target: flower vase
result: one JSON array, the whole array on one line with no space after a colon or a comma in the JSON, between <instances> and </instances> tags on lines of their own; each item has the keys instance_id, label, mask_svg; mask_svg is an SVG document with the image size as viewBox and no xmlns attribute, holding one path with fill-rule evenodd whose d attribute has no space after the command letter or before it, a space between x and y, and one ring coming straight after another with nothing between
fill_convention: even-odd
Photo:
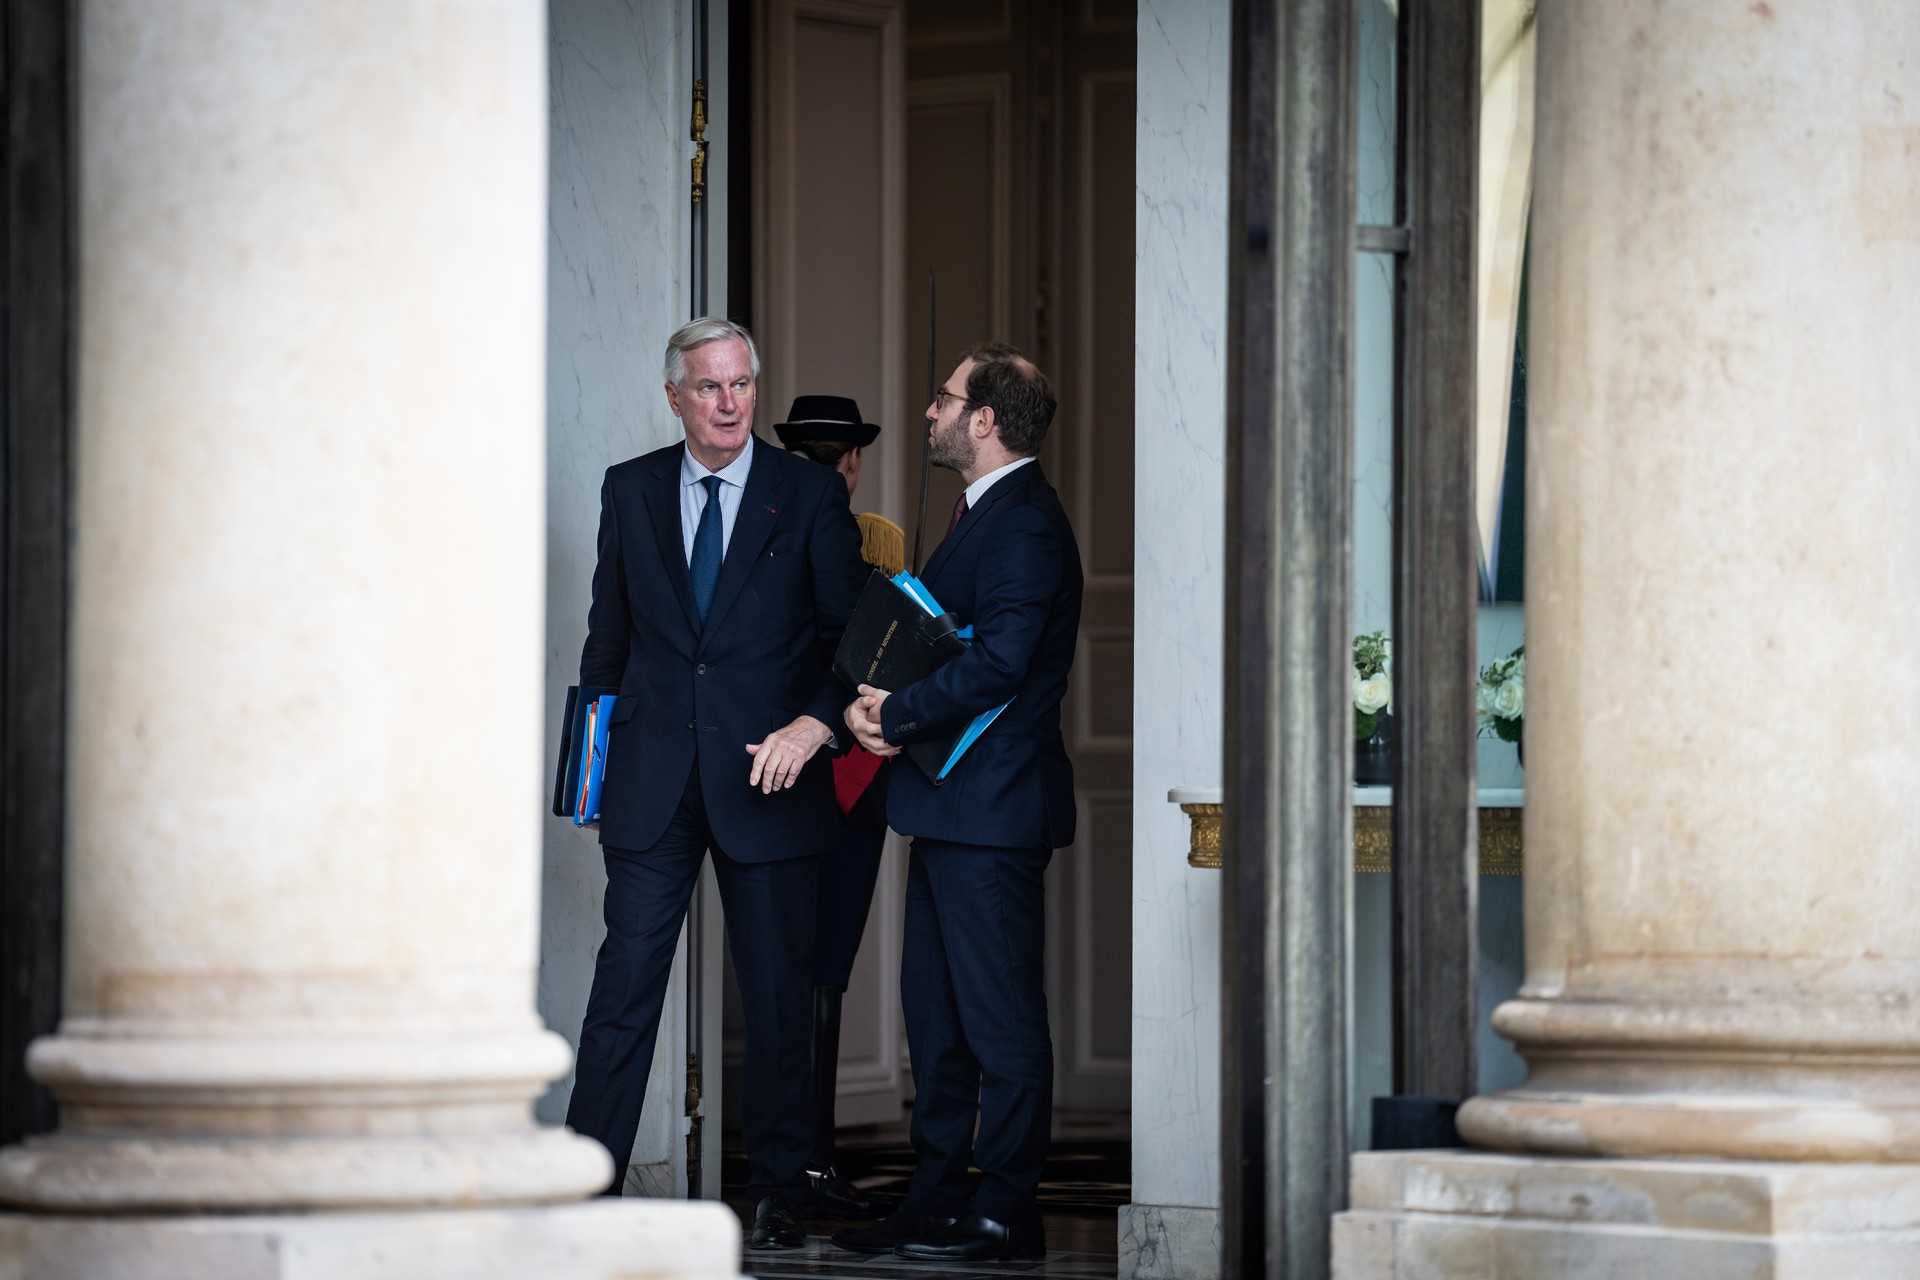
<instances>
[{"instance_id":1,"label":"flower vase","mask_svg":"<svg viewBox=\"0 0 1920 1280\"><path fill-rule=\"evenodd\" d=\"M1355 786L1391 786L1392 776L1392 715L1383 711L1378 717L1373 734L1366 739L1356 739L1355 745L1353 782Z\"/></svg>"}]
</instances>

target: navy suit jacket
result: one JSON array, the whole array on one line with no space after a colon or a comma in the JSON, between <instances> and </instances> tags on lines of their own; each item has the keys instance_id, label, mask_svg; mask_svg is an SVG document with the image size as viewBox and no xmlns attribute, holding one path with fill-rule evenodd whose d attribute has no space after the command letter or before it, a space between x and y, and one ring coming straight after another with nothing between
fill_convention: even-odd
<instances>
[{"instance_id":1,"label":"navy suit jacket","mask_svg":"<svg viewBox=\"0 0 1920 1280\"><path fill-rule=\"evenodd\" d=\"M1077 544L1058 496L1035 461L997 480L935 551L920 578L941 606L975 628L974 645L927 678L894 692L881 704L882 736L897 745L945 733L1012 699L1011 703L936 788L915 766L891 768L888 823L902 834L969 844L1052 849L1073 843L1075 822L1072 770L1061 735L1060 708L1074 655L1084 582Z\"/></svg>"},{"instance_id":2,"label":"navy suit jacket","mask_svg":"<svg viewBox=\"0 0 1920 1280\"><path fill-rule=\"evenodd\" d=\"M704 628L694 601L679 513L683 442L616 465L606 472L587 637L581 658L581 682L616 688L602 801L601 842L640 851L659 840L678 806L697 754L708 821L718 847L735 860L762 863L818 853L838 839L828 748L807 763L796 786L767 796L747 782L754 759L745 749L804 713L814 715L846 742L842 713L851 695L831 676L830 660L868 572L840 474L758 441Z\"/></svg>"}]
</instances>

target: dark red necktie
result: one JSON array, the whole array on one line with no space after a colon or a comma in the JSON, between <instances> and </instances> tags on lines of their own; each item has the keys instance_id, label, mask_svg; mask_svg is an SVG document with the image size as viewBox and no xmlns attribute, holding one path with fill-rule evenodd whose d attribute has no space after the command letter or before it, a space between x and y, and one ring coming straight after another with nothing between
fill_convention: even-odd
<instances>
[{"instance_id":1,"label":"dark red necktie","mask_svg":"<svg viewBox=\"0 0 1920 1280\"><path fill-rule=\"evenodd\" d=\"M947 531L943 538L950 537L961 521L968 509L968 504L965 491L956 499Z\"/></svg>"}]
</instances>

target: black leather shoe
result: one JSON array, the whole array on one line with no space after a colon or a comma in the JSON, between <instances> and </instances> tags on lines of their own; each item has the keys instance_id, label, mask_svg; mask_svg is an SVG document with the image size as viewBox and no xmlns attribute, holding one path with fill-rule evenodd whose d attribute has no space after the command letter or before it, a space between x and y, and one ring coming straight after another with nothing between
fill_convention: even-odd
<instances>
[{"instance_id":1,"label":"black leather shoe","mask_svg":"<svg viewBox=\"0 0 1920 1280\"><path fill-rule=\"evenodd\" d=\"M946 1227L923 1236L918 1235L897 1245L894 1251L896 1256L910 1260L957 1262L1014 1260L1043 1260L1046 1252L1044 1229L1042 1224L1010 1225L976 1214L968 1214Z\"/></svg>"},{"instance_id":2,"label":"black leather shoe","mask_svg":"<svg viewBox=\"0 0 1920 1280\"><path fill-rule=\"evenodd\" d=\"M878 1197L859 1188L849 1181L830 1164L821 1174L809 1170L808 1178L812 1207L822 1215L843 1218L881 1218L894 1206L889 1198Z\"/></svg>"},{"instance_id":3,"label":"black leather shoe","mask_svg":"<svg viewBox=\"0 0 1920 1280\"><path fill-rule=\"evenodd\" d=\"M866 1254L882 1254L893 1252L903 1241L928 1237L952 1225L956 1219L930 1216L903 1206L881 1221L868 1227L850 1228L834 1233L831 1237L832 1244L839 1249Z\"/></svg>"},{"instance_id":4,"label":"black leather shoe","mask_svg":"<svg viewBox=\"0 0 1920 1280\"><path fill-rule=\"evenodd\" d=\"M776 1250L802 1248L806 1242L806 1233L800 1222L794 1204L784 1196L775 1194L766 1196L758 1204L755 1217L747 1242L747 1248L755 1250Z\"/></svg>"}]
</instances>

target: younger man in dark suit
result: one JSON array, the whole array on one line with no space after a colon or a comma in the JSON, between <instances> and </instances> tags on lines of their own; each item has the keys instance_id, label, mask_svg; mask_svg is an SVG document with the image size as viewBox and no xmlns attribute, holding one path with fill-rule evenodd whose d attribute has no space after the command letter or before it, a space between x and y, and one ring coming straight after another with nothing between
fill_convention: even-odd
<instances>
[{"instance_id":1,"label":"younger man in dark suit","mask_svg":"<svg viewBox=\"0 0 1920 1280\"><path fill-rule=\"evenodd\" d=\"M896 754L902 744L947 733L1012 700L938 787L916 768L895 766L889 797L889 825L912 838L901 982L916 1089L912 1127L917 1166L904 1207L879 1224L834 1235L841 1247L924 1260L960 1261L1043 1257L1045 1244L1035 1196L1050 1137L1052 1058L1044 990L1044 873L1053 850L1074 840L1072 773L1060 730L1060 709L1075 648L1083 581L1078 549L1062 505L1034 460L1056 408L1047 379L1013 348L990 344L970 351L928 407L932 461L959 473L969 486L921 579L938 602L975 630L973 646L931 676L897 691L862 688L845 721L861 744L877 754Z\"/></svg>"},{"instance_id":2,"label":"younger man in dark suit","mask_svg":"<svg viewBox=\"0 0 1920 1280\"><path fill-rule=\"evenodd\" d=\"M758 360L748 333L730 322L704 317L669 338L665 367L667 404L684 427L684 442L613 466L607 471L581 683L616 687L599 826L607 871L606 926L583 1027L567 1124L605 1144L614 1157L617 1195L636 1132L678 934L704 857L712 851L746 1023L742 1131L757 1208L750 1248L799 1247L806 1239L797 1219L812 1139L808 1082L816 856L839 836L830 769L809 762L832 738L849 696L828 665L866 574L843 480L823 467L752 440Z\"/></svg>"}]
</instances>

